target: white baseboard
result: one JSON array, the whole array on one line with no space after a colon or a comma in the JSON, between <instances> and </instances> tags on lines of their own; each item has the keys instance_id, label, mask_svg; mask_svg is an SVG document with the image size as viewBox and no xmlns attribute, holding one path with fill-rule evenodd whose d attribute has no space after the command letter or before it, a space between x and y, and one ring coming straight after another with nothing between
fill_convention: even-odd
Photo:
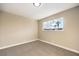
<instances>
[{"instance_id":1,"label":"white baseboard","mask_svg":"<svg viewBox=\"0 0 79 59\"><path fill-rule=\"evenodd\" d=\"M46 41L42 40L38 40L52 45L53 45L67 50L74 52L79 54L79 51L69 48L63 46L53 43ZM34 39L36 40L30 40L26 42L23 42L19 43L6 46L2 47L0 47L0 49L3 49L12 47L23 44L32 42L37 40L39 39Z\"/></svg>"},{"instance_id":2,"label":"white baseboard","mask_svg":"<svg viewBox=\"0 0 79 59\"><path fill-rule=\"evenodd\" d=\"M37 40L39 39L33 39L35 40L30 40L28 41L15 44L13 44L6 46L0 47L0 49L3 49L12 47L23 44L32 42Z\"/></svg>"},{"instance_id":3,"label":"white baseboard","mask_svg":"<svg viewBox=\"0 0 79 59\"><path fill-rule=\"evenodd\" d=\"M71 51L75 53L79 54L79 51L69 48L63 46L53 43L47 41L41 40L40 41L53 45L64 49L67 50Z\"/></svg>"}]
</instances>

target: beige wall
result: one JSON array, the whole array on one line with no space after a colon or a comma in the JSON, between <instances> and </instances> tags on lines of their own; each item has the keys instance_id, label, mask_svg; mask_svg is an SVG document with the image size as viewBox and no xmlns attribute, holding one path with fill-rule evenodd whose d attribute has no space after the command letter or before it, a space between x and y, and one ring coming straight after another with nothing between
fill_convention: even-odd
<instances>
[{"instance_id":1,"label":"beige wall","mask_svg":"<svg viewBox=\"0 0 79 59\"><path fill-rule=\"evenodd\" d=\"M47 17L38 21L39 25L38 24L39 28L38 31L39 29L39 33L38 36L39 34L39 39L42 40L47 41L51 43L54 43L61 46L69 48L74 50L79 51L79 6L74 8L73 8L60 13ZM54 18L58 18L59 17L64 17L64 31L43 31L42 28L42 24L44 21L53 20Z\"/></svg>"},{"instance_id":2,"label":"beige wall","mask_svg":"<svg viewBox=\"0 0 79 59\"><path fill-rule=\"evenodd\" d=\"M24 42L26 42L37 39L37 21L26 18L19 16L4 12L0 12L0 48L3 47L10 45L16 44Z\"/></svg>"}]
</instances>

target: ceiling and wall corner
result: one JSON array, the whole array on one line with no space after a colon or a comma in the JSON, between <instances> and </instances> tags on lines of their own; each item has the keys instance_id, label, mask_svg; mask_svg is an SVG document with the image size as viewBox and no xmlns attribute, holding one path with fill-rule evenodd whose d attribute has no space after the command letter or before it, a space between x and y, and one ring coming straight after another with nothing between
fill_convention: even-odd
<instances>
[{"instance_id":1,"label":"ceiling and wall corner","mask_svg":"<svg viewBox=\"0 0 79 59\"><path fill-rule=\"evenodd\" d=\"M0 7L3 12L4 10L4 12L2 15L0 12L1 16L0 16L2 19L0 20L4 22L2 24L2 22L0 23L2 27L1 27L3 31L1 31L1 35L3 34L3 39L2 36L0 37L2 38L0 42L1 42L0 45L0 47L4 47L3 48L6 46L10 47L8 45L12 46L17 44L18 43L27 42L25 41L29 42L27 41L37 38L37 34L39 36L37 32L40 32L38 31L39 29L40 28L36 28L40 25L34 20L38 20L41 19L45 17L47 17L54 14L58 13L71 8L78 6L79 4L75 3L45 3L38 7L34 7L32 3L19 3L21 4L17 3L10 3L12 4L8 3L2 3L4 4L0 4ZM75 38L72 33L73 33L73 32L69 32L69 29L71 29L70 31L72 31L72 30L74 26L70 25L70 26L67 30L66 34L68 35L63 34L65 35L62 34L61 36L66 37L70 35L71 34L72 34L72 37L71 35L69 38L71 38L69 39L68 38L68 42L67 41L67 39L62 40L64 39L61 40L64 41L68 43L69 41L70 40L70 42L71 40L72 42L71 37L73 40L74 39L73 41L72 43L75 41L77 41L78 44L78 40L75 40L74 37ZM55 37L57 38L59 37L60 38L60 35L61 34L56 33L58 34L55 36L54 33L51 32L54 38L55 38ZM79 50L77 45L76 47L78 48L75 48L74 44L69 46L72 48L72 46L74 46L73 48L77 50L77 49ZM71 19L70 17L71 20L68 19L67 21L70 22L68 25L67 23L68 27L70 23L71 24L71 23L70 21L74 19L74 18ZM74 33L77 33L75 36L77 36L77 35L78 33L77 31L75 32L73 29L74 32ZM66 45L66 44L60 42L60 40L59 41L58 39L59 43ZM75 21L75 19L73 22L77 23L78 21L79 20ZM75 15L74 12L71 14ZM51 41L52 42L56 40L57 39ZM28 19L30 18L33 20ZM48 34L47 34L48 36L47 37L50 35ZM57 37L56 37L57 35L58 35L59 36ZM4 13L7 12L9 13ZM24 17L19 17L22 16ZM22 18L25 17L27 18ZM76 23L75 26L76 28ZM78 12L77 14L79 14ZM6 29L7 27L7 31ZM29 36L28 34L29 32ZM46 35L45 33L44 35ZM13 14L10 14L11 13ZM16 15L13 15L14 14ZM18 15L20 16L17 16ZM4 37L5 36L7 37Z\"/></svg>"},{"instance_id":2,"label":"ceiling and wall corner","mask_svg":"<svg viewBox=\"0 0 79 59\"><path fill-rule=\"evenodd\" d=\"M73 7L75 7L79 5L78 3L43 3L38 7L36 7L32 4L34 3L2 3L4 4L0 4L1 6L1 10L4 11L18 15L25 17L26 17L37 20L44 18L49 16L63 11L69 9Z\"/></svg>"},{"instance_id":3,"label":"ceiling and wall corner","mask_svg":"<svg viewBox=\"0 0 79 59\"><path fill-rule=\"evenodd\" d=\"M79 54L79 45L78 47L79 43L79 35L78 37L79 33L79 6L77 7L76 7L66 10L66 11L55 14L49 17L44 18L38 21L38 26L39 30L38 31L38 35L40 40L51 44L65 49L75 52ZM64 31L51 31L53 30L49 31L51 30L47 31L42 30L42 23L48 21L50 21L59 17L61 17L61 15L64 19Z\"/></svg>"}]
</instances>

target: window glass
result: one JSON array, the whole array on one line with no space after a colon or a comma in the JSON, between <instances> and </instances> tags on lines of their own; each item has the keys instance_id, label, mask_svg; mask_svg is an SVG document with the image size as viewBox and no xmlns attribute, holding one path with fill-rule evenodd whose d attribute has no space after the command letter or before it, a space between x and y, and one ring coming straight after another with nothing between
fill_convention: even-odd
<instances>
[{"instance_id":1,"label":"window glass","mask_svg":"<svg viewBox=\"0 0 79 59\"><path fill-rule=\"evenodd\" d=\"M43 27L42 25L43 30L63 30L64 26L64 21L63 17L55 19L49 21L43 22Z\"/></svg>"}]
</instances>

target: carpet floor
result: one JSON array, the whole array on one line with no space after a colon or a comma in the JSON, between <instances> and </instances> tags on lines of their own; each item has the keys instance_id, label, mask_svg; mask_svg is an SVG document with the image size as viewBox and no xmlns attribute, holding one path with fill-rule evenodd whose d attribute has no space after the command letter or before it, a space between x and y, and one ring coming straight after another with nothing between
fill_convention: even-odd
<instances>
[{"instance_id":1,"label":"carpet floor","mask_svg":"<svg viewBox=\"0 0 79 59\"><path fill-rule=\"evenodd\" d=\"M79 54L74 53L70 51L57 47L44 42L38 41L34 41L32 42L20 45L13 47L8 48L0 50L0 56L79 56Z\"/></svg>"}]
</instances>

